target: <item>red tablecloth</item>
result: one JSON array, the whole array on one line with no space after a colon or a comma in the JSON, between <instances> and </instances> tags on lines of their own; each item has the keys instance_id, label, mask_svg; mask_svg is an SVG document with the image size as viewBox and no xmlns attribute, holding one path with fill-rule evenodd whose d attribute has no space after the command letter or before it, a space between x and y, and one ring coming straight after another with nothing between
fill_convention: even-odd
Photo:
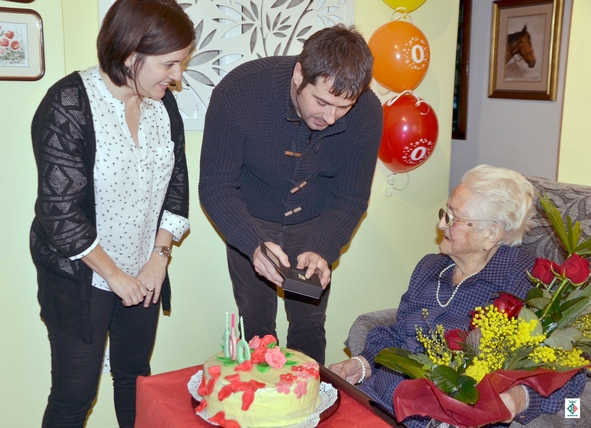
<instances>
[{"instance_id":1,"label":"red tablecloth","mask_svg":"<svg viewBox=\"0 0 591 428\"><path fill-rule=\"evenodd\" d=\"M196 415L191 402L191 396L188 390L187 385L191 377L203 367L201 365L147 377L139 377L137 383L137 405L136 428L174 428L197 427L209 428L213 426ZM387 428L391 426L341 390L340 391L341 402L337 412L318 426L322 428Z\"/></svg>"}]
</instances>

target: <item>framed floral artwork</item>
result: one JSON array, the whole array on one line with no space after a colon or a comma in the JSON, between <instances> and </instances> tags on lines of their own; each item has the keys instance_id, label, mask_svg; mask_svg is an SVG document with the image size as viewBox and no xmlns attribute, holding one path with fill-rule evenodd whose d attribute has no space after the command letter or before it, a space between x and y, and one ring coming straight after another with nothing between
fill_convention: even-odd
<instances>
[{"instance_id":1,"label":"framed floral artwork","mask_svg":"<svg viewBox=\"0 0 591 428\"><path fill-rule=\"evenodd\" d=\"M492 43L489 80L489 98L505 98L556 101L561 27L562 29L563 0L500 0L493 2Z\"/></svg>"},{"instance_id":2,"label":"framed floral artwork","mask_svg":"<svg viewBox=\"0 0 591 428\"><path fill-rule=\"evenodd\" d=\"M15 80L32 81L41 79L45 72L42 21L41 17L36 11L28 9L8 8L0 7L0 80Z\"/></svg>"}]
</instances>

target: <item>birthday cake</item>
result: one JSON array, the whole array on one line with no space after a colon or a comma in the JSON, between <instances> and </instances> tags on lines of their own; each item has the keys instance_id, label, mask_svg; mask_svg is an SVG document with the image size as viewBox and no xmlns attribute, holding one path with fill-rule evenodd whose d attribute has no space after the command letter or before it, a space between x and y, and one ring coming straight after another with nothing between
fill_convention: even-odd
<instances>
[{"instance_id":1,"label":"birthday cake","mask_svg":"<svg viewBox=\"0 0 591 428\"><path fill-rule=\"evenodd\" d=\"M195 411L200 412L205 410L209 416L208 420L214 424L228 428L249 427L276 427L294 424L306 420L322 401L319 394L320 382L319 364L301 352L279 347L275 338L269 334L260 339L257 335L247 343L243 340L234 340L226 334L224 351L210 357L204 363L202 379L197 392L203 398Z\"/></svg>"}]
</instances>

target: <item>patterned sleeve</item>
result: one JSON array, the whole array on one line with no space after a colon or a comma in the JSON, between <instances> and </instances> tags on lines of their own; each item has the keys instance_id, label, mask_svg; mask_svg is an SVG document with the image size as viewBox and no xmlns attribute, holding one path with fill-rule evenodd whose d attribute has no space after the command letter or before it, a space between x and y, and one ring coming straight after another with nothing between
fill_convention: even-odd
<instances>
[{"instance_id":1,"label":"patterned sleeve","mask_svg":"<svg viewBox=\"0 0 591 428\"><path fill-rule=\"evenodd\" d=\"M360 354L370 363L373 371L377 367L375 363L375 358L382 349L393 347L402 347L405 342L403 327L398 320L404 320L408 315L408 302L412 297L413 289L420 286L418 278L420 272L424 267L426 261L429 256L425 256L416 266L411 277L409 288L403 295L399 304L396 317L397 321L388 326L380 326L374 327L368 334L364 351Z\"/></svg>"},{"instance_id":2,"label":"patterned sleeve","mask_svg":"<svg viewBox=\"0 0 591 428\"><path fill-rule=\"evenodd\" d=\"M41 225L52 245L67 257L73 258L86 251L97 240L97 234L93 225L94 217L94 204L88 204L88 200L93 199L92 190L92 165L94 157L94 150L88 150L89 138L94 138L93 127L88 99L81 80L65 78L50 88L37 110L33 119L31 133L38 174L38 190L35 211L37 220ZM83 207L92 205L92 210L85 212Z\"/></svg>"},{"instance_id":3,"label":"patterned sleeve","mask_svg":"<svg viewBox=\"0 0 591 428\"><path fill-rule=\"evenodd\" d=\"M565 399L570 398L579 398L583 392L587 380L587 376L584 369L578 373L565 385L547 397L543 397L530 387L526 387L529 395L529 406L525 411L517 415L514 420L523 425L527 424L542 414L555 414L564 408Z\"/></svg>"}]
</instances>

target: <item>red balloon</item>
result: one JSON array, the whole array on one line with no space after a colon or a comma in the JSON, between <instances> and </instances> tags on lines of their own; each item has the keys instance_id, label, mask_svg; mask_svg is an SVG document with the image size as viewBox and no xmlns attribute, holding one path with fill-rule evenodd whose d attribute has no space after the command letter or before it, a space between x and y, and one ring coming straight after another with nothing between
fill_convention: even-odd
<instances>
[{"instance_id":1,"label":"red balloon","mask_svg":"<svg viewBox=\"0 0 591 428\"><path fill-rule=\"evenodd\" d=\"M431 155L436 145L438 134L438 121L434 111L429 104L412 94L403 94L391 100L383 105L384 121L383 133L378 155L380 160L392 171L398 173L411 171L425 162Z\"/></svg>"},{"instance_id":2,"label":"red balloon","mask_svg":"<svg viewBox=\"0 0 591 428\"><path fill-rule=\"evenodd\" d=\"M393 91L400 93L406 90L414 90L421 82L426 74L430 60L430 50L426 37L418 27L406 21L392 21L378 28L370 38L368 44L374 57L373 76L380 84Z\"/></svg>"}]
</instances>

